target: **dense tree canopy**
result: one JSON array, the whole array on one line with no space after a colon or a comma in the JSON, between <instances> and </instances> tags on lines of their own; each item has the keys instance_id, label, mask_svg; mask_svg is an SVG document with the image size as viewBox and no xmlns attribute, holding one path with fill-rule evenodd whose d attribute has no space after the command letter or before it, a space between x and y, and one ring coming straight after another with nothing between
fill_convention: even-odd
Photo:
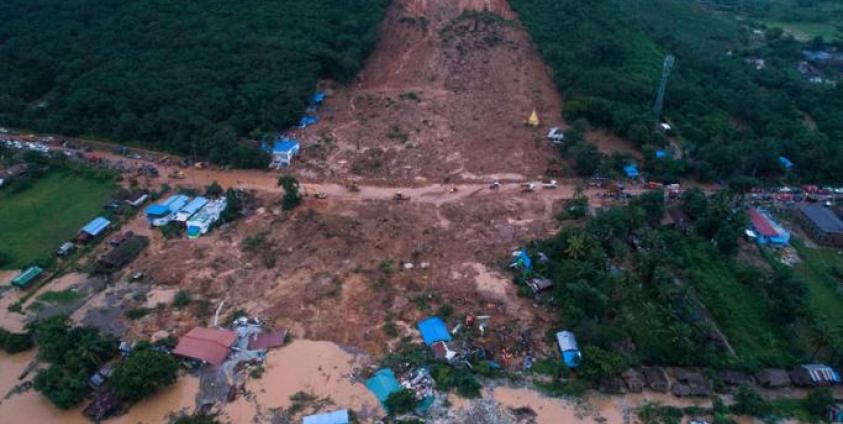
<instances>
[{"instance_id":1,"label":"dense tree canopy","mask_svg":"<svg viewBox=\"0 0 843 424\"><path fill-rule=\"evenodd\" d=\"M512 0L512 4L554 71L555 82L566 95L565 114L568 119L586 118L594 125L608 128L642 146L667 147L667 140L655 129L653 107L664 57L670 53L677 58L668 85L663 117L673 124L686 156L687 165L646 159L647 171L661 180L671 180L681 171L709 180L746 175L758 178L776 178L784 174L777 157L784 154L796 164L795 173L804 179L819 182L843 182L843 83L834 88L809 83L796 70L804 45L776 31L768 31L762 39L753 38L750 28L730 16L715 13L699 2L672 0ZM767 67L759 70L744 61L751 58L764 58Z\"/></svg>"},{"instance_id":2,"label":"dense tree canopy","mask_svg":"<svg viewBox=\"0 0 843 424\"><path fill-rule=\"evenodd\" d=\"M163 387L175 382L179 365L171 355L154 350L151 344L147 342L141 342L136 346L130 356L116 366L112 377L115 390L120 398L127 401L136 401L148 396Z\"/></svg>"},{"instance_id":3,"label":"dense tree canopy","mask_svg":"<svg viewBox=\"0 0 843 424\"><path fill-rule=\"evenodd\" d=\"M52 364L34 378L33 387L44 395L59 408L71 408L83 400L91 390L88 381L91 374L104 362L115 354L117 349L117 341L113 338L101 335L96 329L89 327L72 327L66 316L54 316L33 325L32 332L39 349L38 358Z\"/></svg>"},{"instance_id":4,"label":"dense tree canopy","mask_svg":"<svg viewBox=\"0 0 843 424\"><path fill-rule=\"evenodd\" d=\"M11 0L0 2L0 113L0 125L18 126L73 135L88 134L119 140L140 140L156 147L186 154L196 153L211 160L241 166L263 165L264 156L236 141L236 137L283 129L295 122L305 108L307 100L320 76L347 82L357 73L367 52L373 47L388 0L333 1L275 0L248 0L235 2L147 0Z\"/></svg>"}]
</instances>

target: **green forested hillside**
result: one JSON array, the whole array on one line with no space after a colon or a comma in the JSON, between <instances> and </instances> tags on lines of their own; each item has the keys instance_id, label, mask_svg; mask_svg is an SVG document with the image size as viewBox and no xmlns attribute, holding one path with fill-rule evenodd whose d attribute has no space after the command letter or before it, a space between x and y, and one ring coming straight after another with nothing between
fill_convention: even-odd
<instances>
[{"instance_id":1,"label":"green forested hillside","mask_svg":"<svg viewBox=\"0 0 843 424\"><path fill-rule=\"evenodd\" d=\"M263 160L258 153L235 142L236 137L264 131L282 129L298 119L319 76L347 81L357 73L367 52L373 47L388 0L329 1L323 0L245 0L232 2L208 0L181 1L163 0L7 0L0 3L0 109L0 125L27 127L39 130L100 136L117 140L136 140L153 143L155 147L188 154L195 140L197 153L214 161L242 166L256 166Z\"/></svg>"},{"instance_id":2,"label":"green forested hillside","mask_svg":"<svg viewBox=\"0 0 843 424\"><path fill-rule=\"evenodd\" d=\"M707 2L683 0L598 0L586 2L575 0L511 0L513 6L555 73L557 84L566 94L565 113L569 119L586 118L593 124L609 128L641 145L665 146L667 140L654 130L652 112L663 55L674 54L676 62L668 87L663 116L677 128L689 157L680 169L706 180L744 176L773 179L783 174L776 157L783 154L796 163L797 177L816 182L843 182L843 83L836 88L809 84L796 70L804 44L773 30L760 37L732 14L706 6ZM763 57L767 66L760 71L744 61Z\"/></svg>"}]
</instances>

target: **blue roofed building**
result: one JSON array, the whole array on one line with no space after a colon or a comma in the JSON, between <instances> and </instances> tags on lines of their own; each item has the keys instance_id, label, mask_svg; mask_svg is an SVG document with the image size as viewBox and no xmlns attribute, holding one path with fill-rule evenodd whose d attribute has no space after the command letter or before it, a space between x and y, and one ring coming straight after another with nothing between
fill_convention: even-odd
<instances>
[{"instance_id":1,"label":"blue roofed building","mask_svg":"<svg viewBox=\"0 0 843 424\"><path fill-rule=\"evenodd\" d=\"M323 91L317 91L311 96L310 103L311 106L317 106L324 102L324 101L327 96L325 92Z\"/></svg>"},{"instance_id":2,"label":"blue roofed building","mask_svg":"<svg viewBox=\"0 0 843 424\"><path fill-rule=\"evenodd\" d=\"M783 156L779 156L778 160L780 164L785 170L789 170L793 168L794 167L794 163L787 158Z\"/></svg>"},{"instance_id":3,"label":"blue roofed building","mask_svg":"<svg viewBox=\"0 0 843 424\"><path fill-rule=\"evenodd\" d=\"M401 390L400 384L396 378L394 372L388 368L384 368L377 371L372 377L365 381L364 385L372 392L381 403L386 408L384 404L390 395Z\"/></svg>"},{"instance_id":4,"label":"blue roofed building","mask_svg":"<svg viewBox=\"0 0 843 424\"><path fill-rule=\"evenodd\" d=\"M346 424L350 423L348 409L344 409L330 412L311 415L303 417L302 424Z\"/></svg>"},{"instance_id":5,"label":"blue roofed building","mask_svg":"<svg viewBox=\"0 0 843 424\"><path fill-rule=\"evenodd\" d=\"M299 154L300 149L300 145L298 141L294 139L282 138L274 143L271 150L272 160L271 167L277 167L290 166L293 158Z\"/></svg>"},{"instance_id":6,"label":"blue roofed building","mask_svg":"<svg viewBox=\"0 0 843 424\"><path fill-rule=\"evenodd\" d=\"M175 218L176 221L181 222L185 222L194 215L208 203L208 199L201 196L197 196L181 209L177 211Z\"/></svg>"},{"instance_id":7,"label":"blue roofed building","mask_svg":"<svg viewBox=\"0 0 843 424\"><path fill-rule=\"evenodd\" d=\"M563 360L568 367L569 368L574 368L578 367L582 356L575 337L573 333L569 331L559 331L556 335L557 340Z\"/></svg>"},{"instance_id":8,"label":"blue roofed building","mask_svg":"<svg viewBox=\"0 0 843 424\"><path fill-rule=\"evenodd\" d=\"M83 242L94 238L102 234L105 230L110 225L110 221L103 217L96 217L91 221L87 224L80 230L78 239Z\"/></svg>"},{"instance_id":9,"label":"blue roofed building","mask_svg":"<svg viewBox=\"0 0 843 424\"><path fill-rule=\"evenodd\" d=\"M666 151L664 150L657 150L655 153L656 158L666 158L668 155Z\"/></svg>"},{"instance_id":10,"label":"blue roofed building","mask_svg":"<svg viewBox=\"0 0 843 424\"><path fill-rule=\"evenodd\" d=\"M451 335L445 323L438 317L429 317L419 322L418 328L424 341L427 346L430 346L434 343L441 341L447 342L452 340Z\"/></svg>"},{"instance_id":11,"label":"blue roofed building","mask_svg":"<svg viewBox=\"0 0 843 424\"><path fill-rule=\"evenodd\" d=\"M304 115L300 120L299 124L299 128L305 128L311 125L317 124L319 120L318 116L314 115Z\"/></svg>"},{"instance_id":12,"label":"blue roofed building","mask_svg":"<svg viewBox=\"0 0 843 424\"><path fill-rule=\"evenodd\" d=\"M637 165L635 163L624 166L623 170L627 177L630 178L635 179L639 177L640 175Z\"/></svg>"},{"instance_id":13,"label":"blue roofed building","mask_svg":"<svg viewBox=\"0 0 843 424\"><path fill-rule=\"evenodd\" d=\"M148 222L155 226L162 226L166 225L175 218L176 213L183 208L190 202L190 197L183 195L174 195L170 196L162 202L148 206L145 210Z\"/></svg>"}]
</instances>

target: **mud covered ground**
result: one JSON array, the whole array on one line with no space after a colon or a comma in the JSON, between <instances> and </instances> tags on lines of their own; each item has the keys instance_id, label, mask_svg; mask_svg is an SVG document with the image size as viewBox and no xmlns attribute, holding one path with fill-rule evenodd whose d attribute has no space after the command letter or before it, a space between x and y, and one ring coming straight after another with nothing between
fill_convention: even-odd
<instances>
[{"instance_id":1,"label":"mud covered ground","mask_svg":"<svg viewBox=\"0 0 843 424\"><path fill-rule=\"evenodd\" d=\"M322 202L313 199L292 213L280 213L275 198L267 195L255 215L194 241L165 239L156 233L149 249L124 274L142 270L151 289L141 302L128 297L122 308L151 307L160 302L148 300L156 295L165 306L136 321L125 320L131 338L149 337L162 330L179 335L198 324L208 323L219 304L224 301L221 318L239 308L273 326L291 329L296 337L319 340L328 340L378 355L385 353L404 335L415 336L414 323L448 304L456 316L469 313L492 316L493 327L506 339L529 327L543 332L554 318L532 304L532 299L518 297L505 263L509 251L536 237L549 234L556 224L546 218L553 213L542 198L503 197L442 204L400 203L388 200ZM197 302L184 309L168 307L175 290L186 290ZM383 326L391 322L399 332L390 336Z\"/></svg>"},{"instance_id":2,"label":"mud covered ground","mask_svg":"<svg viewBox=\"0 0 843 424\"><path fill-rule=\"evenodd\" d=\"M562 100L538 52L504 0L471 1L397 0L393 4L383 25L381 41L356 82L344 87L330 86L328 100L320 113L321 123L298 133L302 140L307 171L303 174L384 178L393 181L416 181L469 180L491 176L502 178L532 178L545 172L547 161L556 154L543 137L549 127L561 125ZM524 122L535 108L544 125L536 128L525 127ZM462 15L467 11L488 11L483 17Z\"/></svg>"}]
</instances>

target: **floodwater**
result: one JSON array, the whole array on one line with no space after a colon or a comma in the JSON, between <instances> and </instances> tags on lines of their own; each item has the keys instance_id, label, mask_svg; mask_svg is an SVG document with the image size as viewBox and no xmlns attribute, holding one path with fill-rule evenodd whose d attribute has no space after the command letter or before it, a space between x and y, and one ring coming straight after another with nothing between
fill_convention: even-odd
<instances>
[{"instance_id":1,"label":"floodwater","mask_svg":"<svg viewBox=\"0 0 843 424\"><path fill-rule=\"evenodd\" d=\"M362 383L353 381L350 376L354 369L361 366L362 357L345 351L334 343L322 341L296 340L286 346L269 352L264 365L265 371L260 379L249 378L245 388L255 396L252 402L241 398L223 408L223 414L234 422L249 422L254 415L256 409L255 402L264 410L275 408L287 408L292 404L290 397L301 390L321 398L329 397L337 408L350 408L363 414L383 412L376 398Z\"/></svg>"},{"instance_id":2,"label":"floodwater","mask_svg":"<svg viewBox=\"0 0 843 424\"><path fill-rule=\"evenodd\" d=\"M6 394L21 382L17 378L36 355L35 349L27 352L11 355L0 352L0 424L38 423L43 424L59 423L64 424L90 424L89 420L82 414L83 406L68 410L61 410L55 407L39 393L33 390L13 395L5 399ZM121 424L135 424L139 423L154 424L165 422L171 413L181 411L192 412L198 390L198 379L190 375L182 377L175 383L152 396L134 405L127 414L107 420L106 423ZM34 377L33 373L27 376L29 380Z\"/></svg>"},{"instance_id":3,"label":"floodwater","mask_svg":"<svg viewBox=\"0 0 843 424\"><path fill-rule=\"evenodd\" d=\"M618 410L612 405L596 405L578 404L569 400L547 397L538 392L522 388L499 387L492 390L492 397L505 408L511 408L530 407L536 414L536 424L578 423L623 423L623 412ZM601 416L605 421L600 420Z\"/></svg>"}]
</instances>

